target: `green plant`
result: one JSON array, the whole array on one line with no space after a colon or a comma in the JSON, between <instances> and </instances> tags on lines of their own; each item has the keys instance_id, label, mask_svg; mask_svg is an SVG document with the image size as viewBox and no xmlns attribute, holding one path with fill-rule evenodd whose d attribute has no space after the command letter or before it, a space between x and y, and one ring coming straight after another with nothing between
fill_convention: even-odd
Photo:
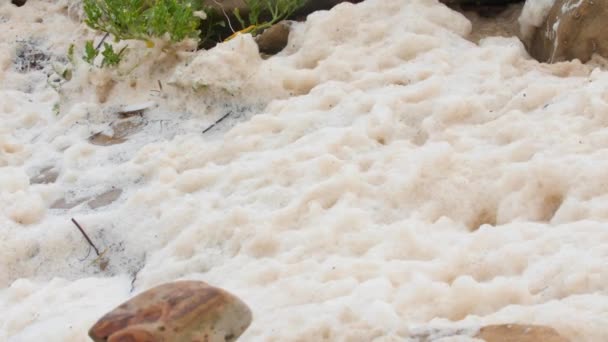
<instances>
[{"instance_id":1,"label":"green plant","mask_svg":"<svg viewBox=\"0 0 608 342\"><path fill-rule=\"evenodd\" d=\"M104 50L101 55L105 58L102 61L101 67L107 66L112 67L117 65L121 62L123 52L126 50L127 46L124 46L117 54L114 50L112 45L107 43L104 43Z\"/></svg>"},{"instance_id":2,"label":"green plant","mask_svg":"<svg viewBox=\"0 0 608 342\"><path fill-rule=\"evenodd\" d=\"M124 46L118 53L114 51L114 47L110 44L105 42L103 44L103 50L101 54L103 57L100 67L112 67L116 66L120 63L123 54L126 50L127 46ZM100 54L99 50L93 46L93 41L89 40L90 41L86 41L85 46L83 58L89 64L93 65L95 59ZM70 48L72 50L74 49Z\"/></svg>"},{"instance_id":3,"label":"green plant","mask_svg":"<svg viewBox=\"0 0 608 342\"><path fill-rule=\"evenodd\" d=\"M240 14L237 8L234 12L234 15L240 23L243 29L239 32L250 32L254 35L259 33L267 28L292 15L297 10L307 3L308 0L244 0L249 10L247 21ZM268 20L263 19L264 15L270 16Z\"/></svg>"},{"instance_id":4,"label":"green plant","mask_svg":"<svg viewBox=\"0 0 608 342\"><path fill-rule=\"evenodd\" d=\"M193 0L83 0L83 8L86 15L85 23L91 28L112 35L115 41L135 39L145 41L148 47L154 47L153 38L166 39L174 44L188 38L199 39L199 27L202 19L194 14L198 7ZM113 45L104 42L103 46L101 67L113 67L119 65L126 47L122 48L119 52L114 51ZM86 41L83 59L91 65L100 52L99 47L95 48L92 41ZM73 47L71 51L73 55Z\"/></svg>"},{"instance_id":5,"label":"green plant","mask_svg":"<svg viewBox=\"0 0 608 342\"><path fill-rule=\"evenodd\" d=\"M68 61L72 64L74 64L74 55L75 45L71 43L68 49L67 54Z\"/></svg>"},{"instance_id":6,"label":"green plant","mask_svg":"<svg viewBox=\"0 0 608 342\"><path fill-rule=\"evenodd\" d=\"M198 38L201 19L193 14L197 7L193 0L83 0L83 8L86 15L85 23L93 29L111 34L117 40L124 40L133 39L146 41L150 46L152 38L163 38L166 34L171 42L179 42L186 38Z\"/></svg>"},{"instance_id":7,"label":"green plant","mask_svg":"<svg viewBox=\"0 0 608 342\"><path fill-rule=\"evenodd\" d=\"M94 47L93 42L93 41L88 40L90 41L86 41L85 46L85 50L83 58L87 63L92 64L97 56L98 56L99 51Z\"/></svg>"},{"instance_id":8,"label":"green plant","mask_svg":"<svg viewBox=\"0 0 608 342\"><path fill-rule=\"evenodd\" d=\"M188 38L198 38L199 33L198 28L199 28L201 19L194 15L194 10L193 5L190 1L168 0L157 0L154 6L151 7L143 13L146 17L148 29L148 34L151 36L161 37L168 32L171 42L178 42Z\"/></svg>"}]
</instances>

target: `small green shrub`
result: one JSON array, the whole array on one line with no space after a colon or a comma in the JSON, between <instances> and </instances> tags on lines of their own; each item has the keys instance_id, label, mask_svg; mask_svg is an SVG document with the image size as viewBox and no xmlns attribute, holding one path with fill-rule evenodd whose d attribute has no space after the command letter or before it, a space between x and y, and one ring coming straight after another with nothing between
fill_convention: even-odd
<instances>
[{"instance_id":1,"label":"small green shrub","mask_svg":"<svg viewBox=\"0 0 608 342\"><path fill-rule=\"evenodd\" d=\"M297 10L306 4L309 0L244 0L249 10L248 18L243 18L239 13L238 9L234 11L234 15L240 23L243 29L242 31L249 32L254 35L260 32L282 20L290 16ZM266 21L264 16L270 17Z\"/></svg>"},{"instance_id":2,"label":"small green shrub","mask_svg":"<svg viewBox=\"0 0 608 342\"><path fill-rule=\"evenodd\" d=\"M121 61L123 52L126 50L127 46L124 46L117 54L114 50L112 45L104 42L104 49L102 53L103 58L101 66L102 67L106 66L111 67L117 66L120 62Z\"/></svg>"},{"instance_id":3,"label":"small green shrub","mask_svg":"<svg viewBox=\"0 0 608 342\"><path fill-rule=\"evenodd\" d=\"M99 52L94 46L92 41L87 41L85 44L85 49L83 59L88 63L92 65Z\"/></svg>"},{"instance_id":4,"label":"small green shrub","mask_svg":"<svg viewBox=\"0 0 608 342\"><path fill-rule=\"evenodd\" d=\"M123 54L127 47L128 46L123 47L118 53L114 51L114 47L110 44L105 42L103 44L104 50L100 53L103 57L101 64L101 67L112 67L116 66L120 63ZM93 46L93 41L88 40L90 41L86 41L84 51L83 60L92 65L99 54L99 50ZM73 55L73 46L70 47L72 55ZM69 60L73 61L73 57L68 57ZM68 52L68 56L70 56L70 52Z\"/></svg>"},{"instance_id":5,"label":"small green shrub","mask_svg":"<svg viewBox=\"0 0 608 342\"><path fill-rule=\"evenodd\" d=\"M186 38L198 38L199 34L200 18L194 15L197 8L192 0L84 0L83 6L86 16L85 23L93 29L111 34L117 40L135 39L150 42L152 38L162 38L167 34L171 42L179 42Z\"/></svg>"},{"instance_id":6,"label":"small green shrub","mask_svg":"<svg viewBox=\"0 0 608 342\"><path fill-rule=\"evenodd\" d=\"M199 39L201 20L195 13L198 8L194 0L83 0L83 8L86 15L85 23L91 28L113 36L116 42L130 39L145 41L148 47L154 46L153 38L166 39L173 44L188 38ZM101 67L113 67L119 65L126 47L116 52L111 44L103 42L103 46ZM93 41L86 41L83 59L93 66L94 59L100 54L99 47L94 47Z\"/></svg>"},{"instance_id":7,"label":"small green shrub","mask_svg":"<svg viewBox=\"0 0 608 342\"><path fill-rule=\"evenodd\" d=\"M234 16L240 23L243 29L237 32L227 31L226 20L230 20L226 14L202 6L202 0L83 0L83 8L86 15L85 23L91 28L105 33L112 36L116 42L123 40L138 40L145 41L149 47L154 46L153 39L167 40L171 43L176 43L188 38L196 39L199 43L199 48L212 46L239 33L249 33L256 35L279 21L288 17L309 1L307 0L244 0L249 10L248 15L244 19L236 9L232 12ZM100 66L105 67L117 66L120 62L125 49L115 52L112 45L104 42L104 50L100 52L98 47L94 47L93 42L86 42L83 59L91 65L100 53L104 57ZM198 11L204 12L203 16Z\"/></svg>"}]
</instances>

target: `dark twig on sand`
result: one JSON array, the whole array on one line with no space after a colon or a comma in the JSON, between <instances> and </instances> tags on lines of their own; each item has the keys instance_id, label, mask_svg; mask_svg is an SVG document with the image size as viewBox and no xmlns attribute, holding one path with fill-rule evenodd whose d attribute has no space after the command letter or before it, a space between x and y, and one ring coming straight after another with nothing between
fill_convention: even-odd
<instances>
[{"instance_id":1,"label":"dark twig on sand","mask_svg":"<svg viewBox=\"0 0 608 342\"><path fill-rule=\"evenodd\" d=\"M208 127L202 132L203 134L209 131L210 130L225 119L233 112L230 111L221 117Z\"/></svg>"},{"instance_id":2,"label":"dark twig on sand","mask_svg":"<svg viewBox=\"0 0 608 342\"><path fill-rule=\"evenodd\" d=\"M225 10L223 5L216 0L212 0L214 1L216 5L218 5L223 13L223 14L227 21L230 29L233 32L231 33L235 33L235 31L231 23L230 17L228 15Z\"/></svg>"},{"instance_id":3,"label":"dark twig on sand","mask_svg":"<svg viewBox=\"0 0 608 342\"><path fill-rule=\"evenodd\" d=\"M95 50L99 50L102 45L105 41L109 35L109 33L106 33L100 41L96 47Z\"/></svg>"},{"instance_id":4,"label":"dark twig on sand","mask_svg":"<svg viewBox=\"0 0 608 342\"><path fill-rule=\"evenodd\" d=\"M71 220L76 226L80 231L85 238L89 244L95 251L97 256L100 256L100 253L96 246L95 246L91 240L80 225L79 224L73 217Z\"/></svg>"},{"instance_id":5,"label":"dark twig on sand","mask_svg":"<svg viewBox=\"0 0 608 342\"><path fill-rule=\"evenodd\" d=\"M135 270L132 274L131 284L130 293L132 293L135 289L135 284L137 280L139 272L143 269L147 257L147 253L144 252L143 256L143 260L142 265Z\"/></svg>"}]
</instances>

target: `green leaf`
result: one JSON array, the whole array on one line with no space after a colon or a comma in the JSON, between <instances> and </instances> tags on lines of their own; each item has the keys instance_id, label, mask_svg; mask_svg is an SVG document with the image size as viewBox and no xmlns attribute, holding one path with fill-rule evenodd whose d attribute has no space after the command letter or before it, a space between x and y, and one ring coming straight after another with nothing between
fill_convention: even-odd
<instances>
[{"instance_id":1,"label":"green leaf","mask_svg":"<svg viewBox=\"0 0 608 342\"><path fill-rule=\"evenodd\" d=\"M104 49L102 53L102 55L104 58L101 66L104 67L106 66L111 67L117 66L120 62L121 61L123 52L126 50L126 46L121 49L118 53L115 52L112 45L108 43L104 43Z\"/></svg>"},{"instance_id":2,"label":"green leaf","mask_svg":"<svg viewBox=\"0 0 608 342\"><path fill-rule=\"evenodd\" d=\"M186 38L197 38L201 19L193 14L197 8L191 0L83 0L83 8L86 15L85 23L93 29L111 34L118 40L134 39L147 41L154 37L162 38L168 32L171 42L179 42Z\"/></svg>"},{"instance_id":3,"label":"green leaf","mask_svg":"<svg viewBox=\"0 0 608 342\"><path fill-rule=\"evenodd\" d=\"M93 44L93 41L89 40L85 42L85 53L83 57L84 60L88 63L92 65L99 52L95 48Z\"/></svg>"},{"instance_id":4,"label":"green leaf","mask_svg":"<svg viewBox=\"0 0 608 342\"><path fill-rule=\"evenodd\" d=\"M68 61L72 64L74 64L75 60L74 59L74 55L75 45L71 43L68 49L67 54Z\"/></svg>"},{"instance_id":5,"label":"green leaf","mask_svg":"<svg viewBox=\"0 0 608 342\"><path fill-rule=\"evenodd\" d=\"M244 0L249 10L249 24L241 23L244 28L250 25L254 25L257 27L251 32L254 36L265 29L290 16L297 10L306 4L309 0ZM262 21L262 16L270 16L270 20Z\"/></svg>"}]
</instances>

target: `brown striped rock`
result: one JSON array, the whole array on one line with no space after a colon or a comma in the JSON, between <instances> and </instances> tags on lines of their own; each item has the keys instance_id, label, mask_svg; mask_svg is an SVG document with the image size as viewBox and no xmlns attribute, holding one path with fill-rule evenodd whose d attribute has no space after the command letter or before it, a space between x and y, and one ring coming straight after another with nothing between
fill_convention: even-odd
<instances>
[{"instance_id":1,"label":"brown striped rock","mask_svg":"<svg viewBox=\"0 0 608 342\"><path fill-rule=\"evenodd\" d=\"M178 281L172 283L164 284L148 290L134 297L103 316L89 331L89 336L96 342L218 342L235 341L248 327L252 319L252 314L247 305L235 296L223 290L199 281Z\"/></svg>"},{"instance_id":2,"label":"brown striped rock","mask_svg":"<svg viewBox=\"0 0 608 342\"><path fill-rule=\"evenodd\" d=\"M475 337L488 342L568 342L568 340L560 335L552 328L544 326L513 324L504 324L502 325L490 325L482 328Z\"/></svg>"},{"instance_id":3,"label":"brown striped rock","mask_svg":"<svg viewBox=\"0 0 608 342\"><path fill-rule=\"evenodd\" d=\"M536 30L529 50L531 55L541 62L554 63L562 61L577 59L584 63L590 60L595 53L603 57L608 57L608 27L606 23L608 16L608 1L586 0L556 0L541 27Z\"/></svg>"}]
</instances>

